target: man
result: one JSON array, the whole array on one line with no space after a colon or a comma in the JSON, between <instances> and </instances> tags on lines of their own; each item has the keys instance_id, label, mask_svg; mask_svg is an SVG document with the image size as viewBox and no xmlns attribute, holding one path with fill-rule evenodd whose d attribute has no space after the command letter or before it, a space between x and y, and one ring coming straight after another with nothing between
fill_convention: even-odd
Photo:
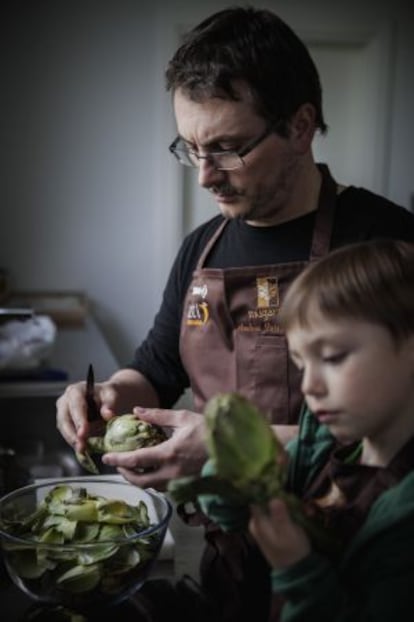
<instances>
[{"instance_id":1,"label":"man","mask_svg":"<svg viewBox=\"0 0 414 622\"><path fill-rule=\"evenodd\" d=\"M140 345L131 364L97 387L95 398L104 419L133 409L145 420L170 429L171 437L161 445L122 454L108 454L102 459L138 486L164 488L170 479L199 471L206 458L203 436L203 407L207 399L221 390L241 392L264 410L285 441L295 432L300 404L299 376L289 361L285 337L278 324L278 310L286 288L307 263L328 253L330 249L367 238L390 237L414 241L414 216L405 209L367 191L337 184L325 166L314 163L311 144L316 131L326 132L319 76L306 47L283 21L269 11L250 8L230 8L211 16L190 32L169 63L166 74L168 90L172 92L178 136L169 148L180 163L198 168L198 183L214 195L221 214L196 229L185 239L172 268L159 312L145 341ZM81 450L91 429L86 419L85 384L81 383L69 386L57 403L57 425L66 440ZM241 611L261 617L252 599L235 586L228 619L241 619ZM255 565L237 559L227 579L240 572L260 584L261 576ZM170 410L188 385L193 391L195 412ZM216 574L216 568L207 577L208 586ZM229 602L229 586L222 599Z\"/></svg>"}]
</instances>

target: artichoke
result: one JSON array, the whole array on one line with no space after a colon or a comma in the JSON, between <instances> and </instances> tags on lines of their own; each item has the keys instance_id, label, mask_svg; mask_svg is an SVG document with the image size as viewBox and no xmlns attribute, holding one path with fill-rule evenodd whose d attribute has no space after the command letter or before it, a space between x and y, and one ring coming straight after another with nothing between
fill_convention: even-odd
<instances>
[{"instance_id":1,"label":"artichoke","mask_svg":"<svg viewBox=\"0 0 414 622\"><path fill-rule=\"evenodd\" d=\"M92 436L87 439L87 450L84 452L76 452L77 458L81 465L90 472L95 474L99 473L98 467L91 457L93 453L101 454L112 451L117 452L132 451L139 448L152 446L160 443L167 438L162 428L141 420L134 415L130 413L114 417L106 423L105 431L103 436Z\"/></svg>"},{"instance_id":2,"label":"artichoke","mask_svg":"<svg viewBox=\"0 0 414 622\"><path fill-rule=\"evenodd\" d=\"M264 415L247 399L236 393L225 393L214 396L207 404L204 412L206 427L206 443L209 459L199 476L186 477L170 481L168 490L174 500L180 504L192 503L204 510L214 508L211 513L216 518L222 514L222 525L226 530L245 529L249 518L249 506L254 503L264 505L272 498L277 497L285 501L294 520L303 526L312 540L322 549L333 551L337 546L330 536L316 522L308 508L294 495L285 490L287 475L287 455L282 444L278 441Z\"/></svg>"},{"instance_id":3,"label":"artichoke","mask_svg":"<svg viewBox=\"0 0 414 622\"><path fill-rule=\"evenodd\" d=\"M186 477L170 481L168 489L177 503L194 502L200 494L218 494L238 504L247 504L259 501L264 502L272 497L280 494L285 483L286 470L283 464L285 452L262 413L247 399L236 393L222 393L210 399L205 408L206 444L210 459L201 476Z\"/></svg>"},{"instance_id":4,"label":"artichoke","mask_svg":"<svg viewBox=\"0 0 414 622\"><path fill-rule=\"evenodd\" d=\"M278 463L277 459L284 456L284 448L273 433L269 424L259 410L251 402L237 394L218 394L207 403L205 411L205 418L207 431L206 444L214 470L220 478L230 482L243 495L254 500L260 496L265 500L278 493L285 480L285 469Z\"/></svg>"}]
</instances>

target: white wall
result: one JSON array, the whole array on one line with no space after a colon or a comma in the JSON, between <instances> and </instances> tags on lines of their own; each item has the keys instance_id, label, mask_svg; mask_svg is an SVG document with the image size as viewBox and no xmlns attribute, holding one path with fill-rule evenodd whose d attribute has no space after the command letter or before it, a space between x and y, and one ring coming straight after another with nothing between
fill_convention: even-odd
<instances>
[{"instance_id":1,"label":"white wall","mask_svg":"<svg viewBox=\"0 0 414 622\"><path fill-rule=\"evenodd\" d=\"M156 91L162 79L154 52L155 12L152 2L117 1L107 2L46 0L15 3L8 19L7 76L5 111L2 115L1 141L5 148L5 179L1 186L0 265L9 269L13 285L18 289L82 289L91 297L95 312L117 357L124 362L131 355L134 344L143 337L152 317L161 287L154 276L154 240L157 236L154 217L154 190L162 172L156 160L154 135L157 122Z\"/></svg>"},{"instance_id":2,"label":"white wall","mask_svg":"<svg viewBox=\"0 0 414 622\"><path fill-rule=\"evenodd\" d=\"M182 31L214 11L234 3L207 1L199 4L189 0L71 0L16 1L11 4L0 63L4 72L0 121L2 153L1 179L0 266L9 270L13 286L19 289L77 289L85 291L92 300L94 311L120 363L126 362L149 328L160 299L169 266L182 236L181 181L167 147L175 133L169 95L165 93L163 71ZM388 196L409 208L413 190L414 134L412 115L414 108L413 64L413 13L406 2L380 1L289 0L276 2L253 3L275 9L299 32L322 32L355 29L375 31L383 23L392 24L394 36L393 91L390 96Z\"/></svg>"}]
</instances>

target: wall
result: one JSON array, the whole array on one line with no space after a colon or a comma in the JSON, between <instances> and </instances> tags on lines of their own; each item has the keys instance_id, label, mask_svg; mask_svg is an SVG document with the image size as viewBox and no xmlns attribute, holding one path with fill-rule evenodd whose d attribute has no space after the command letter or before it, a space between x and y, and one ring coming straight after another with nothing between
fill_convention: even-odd
<instances>
[{"instance_id":1,"label":"wall","mask_svg":"<svg viewBox=\"0 0 414 622\"><path fill-rule=\"evenodd\" d=\"M169 96L164 90L163 70L183 31L213 11L233 3L222 2L103 0L16 0L10 4L2 44L1 65L3 76L0 126L2 150L1 183L0 266L7 268L17 289L66 289L86 291L91 298L94 313L121 364L129 360L135 345L145 336L158 305L170 263L182 238L181 180L167 148L175 134ZM414 111L412 13L405 2L379 1L347 2L293 0L255 3L276 10L299 32L321 32L379 28L382 23L391 24L394 35L393 89L390 106L388 188L390 198L409 207L413 190L414 132L411 118Z\"/></svg>"},{"instance_id":2,"label":"wall","mask_svg":"<svg viewBox=\"0 0 414 622\"><path fill-rule=\"evenodd\" d=\"M153 47L155 20L152 3L128 1L116 2L69 2L41 0L36 2L15 2L7 20L5 111L2 115L1 135L6 159L5 179L1 186L2 223L0 251L0 265L8 268L14 285L19 288L77 289L86 291L92 299L94 310L118 358L125 361L130 356L133 344L145 335L160 291L153 274L152 240L156 237L153 200L154 189L160 174L154 153L154 129L156 125L155 84L162 78L156 65Z\"/></svg>"}]
</instances>

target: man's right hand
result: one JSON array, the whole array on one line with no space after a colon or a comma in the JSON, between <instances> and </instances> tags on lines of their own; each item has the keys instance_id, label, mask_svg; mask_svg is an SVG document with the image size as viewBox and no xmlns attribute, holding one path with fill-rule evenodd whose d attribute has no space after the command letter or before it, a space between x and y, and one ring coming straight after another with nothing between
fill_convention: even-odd
<instances>
[{"instance_id":1,"label":"man's right hand","mask_svg":"<svg viewBox=\"0 0 414 622\"><path fill-rule=\"evenodd\" d=\"M103 421L88 422L87 418L86 385L85 381L70 384L56 403L57 410L56 423L58 429L64 438L76 451L83 452L86 448L86 439L91 435L102 433L104 423L114 416L132 412L133 407L139 405L151 407L157 407L159 402L158 397L149 381L139 372L132 369L121 369L115 373L105 382L96 383L94 396L98 411L99 411Z\"/></svg>"},{"instance_id":2,"label":"man's right hand","mask_svg":"<svg viewBox=\"0 0 414 622\"><path fill-rule=\"evenodd\" d=\"M56 403L57 412L56 417L56 424L58 429L64 438L76 451L83 452L86 448L86 439L91 435L99 434L103 430L104 421L108 420L115 415L114 408L117 401L117 386L108 381L101 383L95 383L95 400L97 408L101 415L102 421L97 421L89 422L87 418L86 387L86 382L80 382L68 385L65 391L58 399Z\"/></svg>"}]
</instances>

